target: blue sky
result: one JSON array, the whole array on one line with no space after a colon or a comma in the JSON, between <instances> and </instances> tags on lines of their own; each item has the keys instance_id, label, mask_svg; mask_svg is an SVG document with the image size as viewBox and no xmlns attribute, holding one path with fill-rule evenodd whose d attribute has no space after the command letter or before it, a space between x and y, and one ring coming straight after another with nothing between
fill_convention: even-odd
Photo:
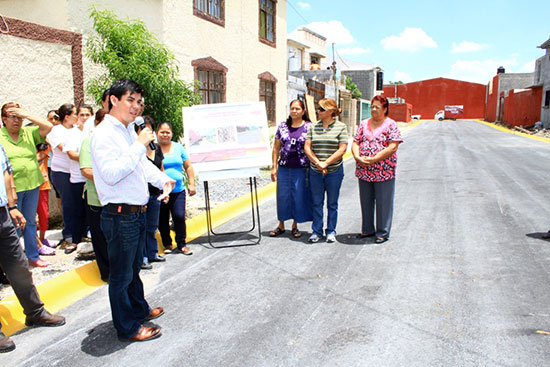
<instances>
[{"instance_id":1,"label":"blue sky","mask_svg":"<svg viewBox=\"0 0 550 367\"><path fill-rule=\"evenodd\" d=\"M495 74L498 67L503 65L507 72L534 72L534 60L544 55L544 51L536 47L550 38L550 0L528 1L489 0L441 1L418 0L414 1L395 0L386 2L357 0L287 0L287 30L289 34L298 27L305 26L328 38L327 58L332 61L331 43L335 42L336 62L338 57L380 66L385 71L384 82L401 80L407 82L443 77L486 84Z\"/></svg>"}]
</instances>

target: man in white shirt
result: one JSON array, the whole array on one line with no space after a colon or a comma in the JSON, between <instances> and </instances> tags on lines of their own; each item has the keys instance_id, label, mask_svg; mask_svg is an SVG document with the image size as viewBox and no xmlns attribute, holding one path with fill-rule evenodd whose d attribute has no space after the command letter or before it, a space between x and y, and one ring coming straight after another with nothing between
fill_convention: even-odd
<instances>
[{"instance_id":1,"label":"man in white shirt","mask_svg":"<svg viewBox=\"0 0 550 367\"><path fill-rule=\"evenodd\" d=\"M146 157L146 146L155 138L152 130L148 128L141 130L138 137L135 131L133 122L138 115L143 91L138 84L130 80L119 80L114 83L109 91L109 112L102 123L95 128L90 143L94 181L103 210L101 216L101 227L107 241L110 267L109 294L113 323L120 338L136 341L150 340L160 336L160 327L145 327L140 323L161 316L164 312L161 307L151 309L144 297L143 284L139 276L145 239L145 206L149 198L147 182L163 190L158 200L167 199L176 182L155 167Z\"/></svg>"}]
</instances>

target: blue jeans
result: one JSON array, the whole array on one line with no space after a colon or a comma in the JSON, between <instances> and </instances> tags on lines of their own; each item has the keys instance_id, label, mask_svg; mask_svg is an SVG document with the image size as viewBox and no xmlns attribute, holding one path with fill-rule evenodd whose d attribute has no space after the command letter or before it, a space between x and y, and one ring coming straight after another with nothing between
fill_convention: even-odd
<instances>
[{"instance_id":1,"label":"blue jeans","mask_svg":"<svg viewBox=\"0 0 550 367\"><path fill-rule=\"evenodd\" d=\"M326 235L332 234L336 235L336 230L338 211L338 200L341 186L344 176L344 172L343 165L334 172L329 173L325 176L310 168L310 184L312 196L312 214L313 216L312 231L319 236L323 237L323 210L325 191L327 198L327 210L328 214L327 221Z\"/></svg>"},{"instance_id":2,"label":"blue jeans","mask_svg":"<svg viewBox=\"0 0 550 367\"><path fill-rule=\"evenodd\" d=\"M139 276L140 269L143 259L143 252L145 240L145 213L140 213L125 215L112 214L103 209L101 216L101 228L107 240L110 270L109 287L109 294L113 323L119 338L129 338L135 335L141 327L140 322L148 316L151 310L144 296L143 284Z\"/></svg>"},{"instance_id":3,"label":"blue jeans","mask_svg":"<svg viewBox=\"0 0 550 367\"><path fill-rule=\"evenodd\" d=\"M31 262L39 259L36 237L37 231L35 218L37 213L38 200L39 196L39 187L31 190L17 192L18 200L18 206L26 221L26 225L23 232L23 235L25 247L25 252L27 257ZM20 231L18 228L18 233L20 236Z\"/></svg>"},{"instance_id":4,"label":"blue jeans","mask_svg":"<svg viewBox=\"0 0 550 367\"><path fill-rule=\"evenodd\" d=\"M72 239L72 235L71 230L73 226L73 217L71 216L69 211L70 207L70 174L65 172L51 171L51 179L54 186L56 190L59 194L61 198L62 216L64 224L64 227L62 231L62 235L64 239Z\"/></svg>"},{"instance_id":5,"label":"blue jeans","mask_svg":"<svg viewBox=\"0 0 550 367\"><path fill-rule=\"evenodd\" d=\"M146 234L145 239L144 258L150 260L154 258L158 255L158 243L155 235L158 228L159 222L159 217L161 202L157 200L159 194L151 195L147 204L146 219Z\"/></svg>"}]
</instances>

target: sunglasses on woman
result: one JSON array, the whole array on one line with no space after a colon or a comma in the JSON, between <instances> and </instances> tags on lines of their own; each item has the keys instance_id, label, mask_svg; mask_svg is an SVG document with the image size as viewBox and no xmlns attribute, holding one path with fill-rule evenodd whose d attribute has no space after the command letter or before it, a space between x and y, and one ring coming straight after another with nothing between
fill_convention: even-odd
<instances>
[{"instance_id":1,"label":"sunglasses on woman","mask_svg":"<svg viewBox=\"0 0 550 367\"><path fill-rule=\"evenodd\" d=\"M326 110L326 109L320 106L317 108L317 111L321 112L325 112Z\"/></svg>"}]
</instances>

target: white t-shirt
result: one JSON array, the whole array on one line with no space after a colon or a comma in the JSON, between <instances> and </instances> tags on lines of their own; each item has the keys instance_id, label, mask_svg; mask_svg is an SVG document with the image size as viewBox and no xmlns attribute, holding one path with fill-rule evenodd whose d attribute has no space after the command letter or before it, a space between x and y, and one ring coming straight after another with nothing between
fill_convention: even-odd
<instances>
[{"instance_id":1,"label":"white t-shirt","mask_svg":"<svg viewBox=\"0 0 550 367\"><path fill-rule=\"evenodd\" d=\"M71 129L63 146L63 150L65 153L71 151L80 152L80 150L83 138L83 132L76 126ZM74 160L70 159L70 183L81 183L86 182L86 178L82 176L79 162Z\"/></svg>"},{"instance_id":2,"label":"white t-shirt","mask_svg":"<svg viewBox=\"0 0 550 367\"><path fill-rule=\"evenodd\" d=\"M95 126L95 115L93 115L87 119L84 124L83 133L83 138L82 140L90 135L93 130Z\"/></svg>"},{"instance_id":3,"label":"white t-shirt","mask_svg":"<svg viewBox=\"0 0 550 367\"><path fill-rule=\"evenodd\" d=\"M72 129L73 128L66 128L61 124L54 126L50 132L47 136L47 138L52 147L53 152L53 156L51 162L51 170L58 172L70 173L70 160L67 154L63 150L58 148L59 144L63 146Z\"/></svg>"}]
</instances>

